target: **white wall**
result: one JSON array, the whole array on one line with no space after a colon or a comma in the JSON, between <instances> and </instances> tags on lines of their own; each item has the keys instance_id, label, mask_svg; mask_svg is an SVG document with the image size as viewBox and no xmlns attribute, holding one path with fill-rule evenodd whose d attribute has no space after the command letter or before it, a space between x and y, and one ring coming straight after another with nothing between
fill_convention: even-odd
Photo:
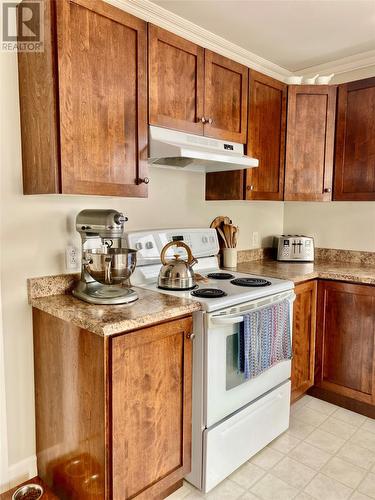
<instances>
[{"instance_id":1,"label":"white wall","mask_svg":"<svg viewBox=\"0 0 375 500\"><path fill-rule=\"evenodd\" d=\"M9 458L9 465L15 464L35 453L34 422L33 374L31 308L27 305L26 282L27 277L54 274L64 272L64 247L73 240L79 246L79 238L73 227L74 217L80 209L94 207L103 208L108 207L122 210L129 218L128 229L167 227L207 226L216 215L229 215L240 228L239 248L251 248L251 231L258 231L263 239L282 232L283 220L283 204L275 202L204 202L204 175L152 169L149 199L128 199L101 197L63 196L22 196L17 69L16 55L1 53L1 115L3 122L3 144L1 150L1 194L0 207L2 211L1 230L1 278L3 312Z\"/></svg>"},{"instance_id":2,"label":"white wall","mask_svg":"<svg viewBox=\"0 0 375 500\"><path fill-rule=\"evenodd\" d=\"M286 202L284 208L284 234L304 234L314 236L317 247L371 251L375 251L375 202L330 202L326 203L318 202Z\"/></svg>"}]
</instances>

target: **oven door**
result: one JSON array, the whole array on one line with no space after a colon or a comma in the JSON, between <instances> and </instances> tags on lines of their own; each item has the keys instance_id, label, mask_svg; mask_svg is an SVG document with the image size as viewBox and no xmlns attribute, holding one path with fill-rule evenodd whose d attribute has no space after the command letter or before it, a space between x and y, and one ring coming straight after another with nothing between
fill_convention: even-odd
<instances>
[{"instance_id":1,"label":"oven door","mask_svg":"<svg viewBox=\"0 0 375 500\"><path fill-rule=\"evenodd\" d=\"M293 291L287 291L223 310L207 314L207 330L205 351L207 357L205 379L206 404L204 414L205 426L209 428L220 421L289 379L291 374L291 360L281 361L258 376L252 379L246 380L243 373L238 370L238 337L241 323L245 314L261 308L269 307L288 298L290 306L289 313L290 329L292 333L292 308L295 295Z\"/></svg>"}]
</instances>

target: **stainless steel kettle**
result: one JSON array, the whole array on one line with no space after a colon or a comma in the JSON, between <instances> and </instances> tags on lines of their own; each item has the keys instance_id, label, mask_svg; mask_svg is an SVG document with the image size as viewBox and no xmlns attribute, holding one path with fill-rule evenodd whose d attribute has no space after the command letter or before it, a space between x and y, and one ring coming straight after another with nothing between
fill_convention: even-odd
<instances>
[{"instance_id":1,"label":"stainless steel kettle","mask_svg":"<svg viewBox=\"0 0 375 500\"><path fill-rule=\"evenodd\" d=\"M172 241L164 246L161 252L161 258L162 266L159 273L158 282L158 287L167 290L188 290L194 288L196 284L194 273L192 267L197 261L193 256L190 247L181 241ZM175 254L173 259L167 261L165 258L167 250L173 246L186 248L187 256L187 260L181 259L179 254Z\"/></svg>"}]
</instances>

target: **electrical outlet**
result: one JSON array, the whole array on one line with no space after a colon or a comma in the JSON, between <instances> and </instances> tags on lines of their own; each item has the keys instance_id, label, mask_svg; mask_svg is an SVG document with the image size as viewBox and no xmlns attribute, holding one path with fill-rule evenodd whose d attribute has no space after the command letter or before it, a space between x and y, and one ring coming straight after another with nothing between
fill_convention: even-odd
<instances>
[{"instance_id":1,"label":"electrical outlet","mask_svg":"<svg viewBox=\"0 0 375 500\"><path fill-rule=\"evenodd\" d=\"M78 249L74 246L72 245L68 245L66 249L66 267L67 271L77 271L79 268L79 264L80 266L79 260L80 258Z\"/></svg>"},{"instance_id":2,"label":"electrical outlet","mask_svg":"<svg viewBox=\"0 0 375 500\"><path fill-rule=\"evenodd\" d=\"M259 233L257 232L253 232L252 235L252 246L255 250L255 248L259 248L260 244Z\"/></svg>"}]
</instances>

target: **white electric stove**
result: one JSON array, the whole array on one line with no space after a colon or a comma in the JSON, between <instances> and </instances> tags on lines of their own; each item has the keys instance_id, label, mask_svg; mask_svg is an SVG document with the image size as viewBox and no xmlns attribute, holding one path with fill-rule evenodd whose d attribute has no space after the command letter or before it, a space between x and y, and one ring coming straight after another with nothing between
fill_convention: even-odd
<instances>
[{"instance_id":1,"label":"white electric stove","mask_svg":"<svg viewBox=\"0 0 375 500\"><path fill-rule=\"evenodd\" d=\"M245 380L243 373L238 370L238 338L240 325L245 314L255 310L266 308L285 300L289 301L290 332L292 327L292 306L294 298L293 282L218 269L218 259L219 245L215 229L176 229L144 231L127 233L126 238L128 247L137 249L137 266L131 280L133 285L201 302L202 310L193 314L194 343L193 354L193 423L192 470L186 479L204 492L209 491L251 457L288 428L289 419L291 360L281 361L252 380ZM160 268L160 253L166 242L182 240L189 245L198 262L193 271L201 276L196 289L187 291L169 291L158 289L157 279ZM183 258L185 249L174 247L169 254L181 253Z\"/></svg>"}]
</instances>

